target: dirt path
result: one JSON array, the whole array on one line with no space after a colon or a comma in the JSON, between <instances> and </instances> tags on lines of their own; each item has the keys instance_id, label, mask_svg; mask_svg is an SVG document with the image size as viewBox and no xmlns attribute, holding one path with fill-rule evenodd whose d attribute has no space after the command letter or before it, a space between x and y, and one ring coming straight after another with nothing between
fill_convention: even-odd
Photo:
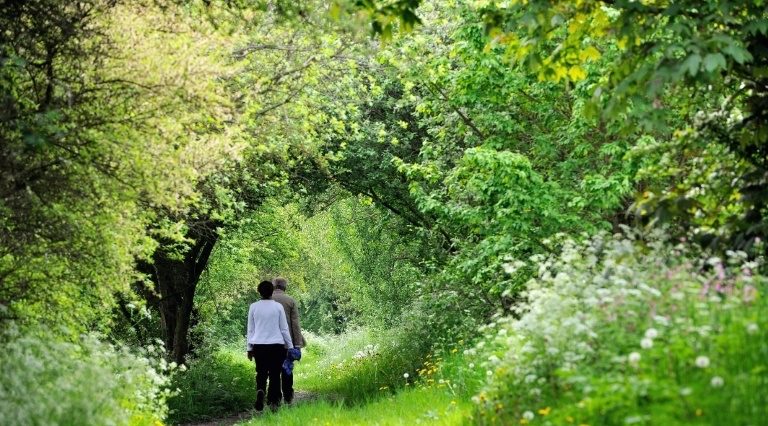
<instances>
[{"instance_id":1,"label":"dirt path","mask_svg":"<svg viewBox=\"0 0 768 426\"><path fill-rule=\"evenodd\" d=\"M254 417L262 414L258 414L251 410L221 418L203 422L187 423L180 425L183 426L229 426L249 420ZM316 395L306 391L295 390L294 399L291 406L304 403L318 398Z\"/></svg>"}]
</instances>

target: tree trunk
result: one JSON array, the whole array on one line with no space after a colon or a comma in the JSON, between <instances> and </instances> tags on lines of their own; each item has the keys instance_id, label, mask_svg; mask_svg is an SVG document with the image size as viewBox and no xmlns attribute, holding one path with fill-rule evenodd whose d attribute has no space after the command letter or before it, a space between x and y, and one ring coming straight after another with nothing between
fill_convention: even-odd
<instances>
[{"instance_id":1,"label":"tree trunk","mask_svg":"<svg viewBox=\"0 0 768 426\"><path fill-rule=\"evenodd\" d=\"M183 364L189 352L189 332L194 304L194 296L199 279L207 264L218 237L217 232L209 232L197 237L195 243L180 257L163 250L158 250L154 256L153 273L149 275L155 285L155 290L158 297L153 303L159 311L161 328L163 335L165 350L177 364Z\"/></svg>"}]
</instances>

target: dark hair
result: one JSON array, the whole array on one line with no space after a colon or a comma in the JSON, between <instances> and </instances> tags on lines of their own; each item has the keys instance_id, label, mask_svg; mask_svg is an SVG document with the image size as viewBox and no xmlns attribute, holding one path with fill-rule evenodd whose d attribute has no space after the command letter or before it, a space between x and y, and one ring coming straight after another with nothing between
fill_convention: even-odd
<instances>
[{"instance_id":1,"label":"dark hair","mask_svg":"<svg viewBox=\"0 0 768 426\"><path fill-rule=\"evenodd\" d=\"M262 299L270 299L273 293L274 289L273 284L269 281L265 280L260 282L257 288L258 293L261 295Z\"/></svg>"}]
</instances>

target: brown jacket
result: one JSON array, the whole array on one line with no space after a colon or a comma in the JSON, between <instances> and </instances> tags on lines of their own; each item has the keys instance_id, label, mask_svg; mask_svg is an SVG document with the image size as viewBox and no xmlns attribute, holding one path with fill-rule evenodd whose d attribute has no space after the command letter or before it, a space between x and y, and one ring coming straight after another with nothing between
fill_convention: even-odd
<instances>
[{"instance_id":1,"label":"brown jacket","mask_svg":"<svg viewBox=\"0 0 768 426\"><path fill-rule=\"evenodd\" d=\"M282 289L275 289L271 299L283 305L288 323L289 329L293 343L295 348L301 348L306 346L306 342L301 332L297 305L294 299L286 294Z\"/></svg>"}]
</instances>

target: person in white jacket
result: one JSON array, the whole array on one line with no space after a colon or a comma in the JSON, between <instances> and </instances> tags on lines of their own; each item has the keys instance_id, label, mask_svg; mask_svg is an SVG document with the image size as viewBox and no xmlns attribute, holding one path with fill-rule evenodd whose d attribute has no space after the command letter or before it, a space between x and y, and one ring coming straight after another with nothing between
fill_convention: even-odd
<instances>
[{"instance_id":1,"label":"person in white jacket","mask_svg":"<svg viewBox=\"0 0 768 426\"><path fill-rule=\"evenodd\" d=\"M255 410L261 412L264 408L265 392L267 403L273 411L277 410L282 399L280 377L283 363L287 349L294 348L283 306L278 302L271 300L273 292L273 284L269 281L263 281L258 285L257 290L261 296L261 300L251 304L248 315L247 332L247 355L249 360L255 359L256 373L256 401L254 406ZM270 383L267 391L267 381Z\"/></svg>"}]
</instances>

